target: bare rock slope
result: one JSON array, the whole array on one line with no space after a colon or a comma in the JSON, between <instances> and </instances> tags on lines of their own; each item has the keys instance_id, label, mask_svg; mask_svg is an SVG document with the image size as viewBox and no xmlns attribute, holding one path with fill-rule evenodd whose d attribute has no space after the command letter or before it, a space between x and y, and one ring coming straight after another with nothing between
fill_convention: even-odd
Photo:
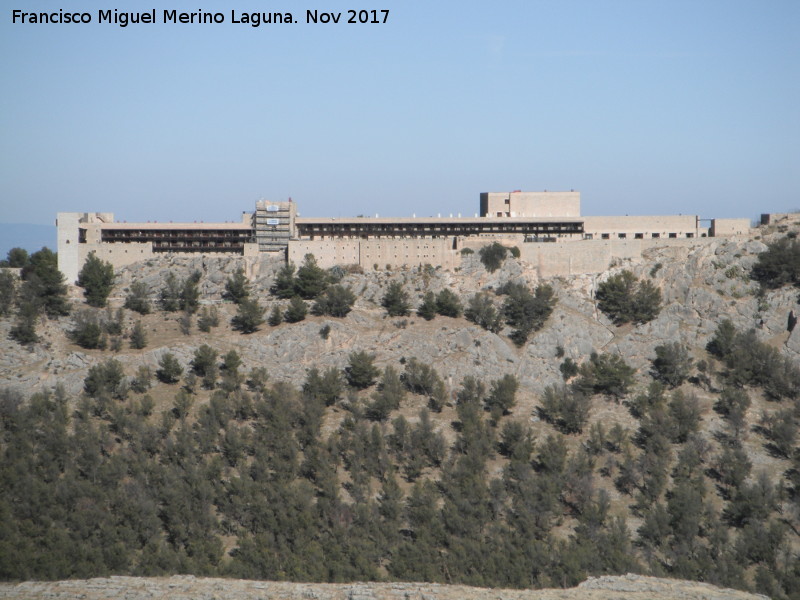
<instances>
[{"instance_id":1,"label":"bare rock slope","mask_svg":"<svg viewBox=\"0 0 800 600\"><path fill-rule=\"evenodd\" d=\"M0 598L36 600L71 600L80 598L86 600L144 600L156 598L174 600L469 600L696 600L755 600L767 597L701 583L630 575L625 576L592 578L571 589L519 590L490 589L418 583L381 583L313 584L198 578L190 576L176 576L168 578L148 578L118 577L50 582L26 582L14 585L0 583Z\"/></svg>"}]
</instances>

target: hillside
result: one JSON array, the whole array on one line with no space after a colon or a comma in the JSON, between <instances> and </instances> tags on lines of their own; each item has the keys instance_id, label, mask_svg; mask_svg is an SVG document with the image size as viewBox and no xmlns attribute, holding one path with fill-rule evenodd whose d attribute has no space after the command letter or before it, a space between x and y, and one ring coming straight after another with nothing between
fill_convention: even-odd
<instances>
[{"instance_id":1,"label":"hillside","mask_svg":"<svg viewBox=\"0 0 800 600\"><path fill-rule=\"evenodd\" d=\"M108 600L114 598L124 598L128 600L145 600L151 598L170 600L215 600L221 598L228 600L259 600L263 598L286 600L305 600L311 598L318 600L572 600L763 600L763 596L703 584L632 575L621 577L592 578L572 589L564 590L497 590L454 585L408 583L305 584L198 578L190 576L176 576L169 578L146 578L116 577L100 579L53 582L28 582L15 585L0 584L0 598L34 600L47 598L53 600Z\"/></svg>"},{"instance_id":2,"label":"hillside","mask_svg":"<svg viewBox=\"0 0 800 600\"><path fill-rule=\"evenodd\" d=\"M338 283L355 293L354 309L342 318L310 315L297 323L263 324L247 335L231 327L238 306L223 297L226 283L243 264L252 294L268 315L289 305L271 293L282 266L275 260L170 257L118 271L108 310L85 308L80 289L72 289L72 316L37 320L38 343L23 346L8 338L15 317L0 318L0 442L4 460L0 477L0 576L6 580L84 578L111 574L157 576L179 573L252 579L343 582L361 580L420 581L510 588L574 586L590 575L638 573L695 580L782 597L800 598L797 456L800 332L786 330L798 293L792 286L760 291L749 275L759 253L788 232L763 230L756 239L701 240L650 250L640 262L622 261L606 274L539 281L532 267L509 256L498 270L489 273L476 255L465 256L455 272L429 268L336 273ZM463 317L387 316L382 301L392 282L401 283L415 309L427 294L449 290L465 304L483 290L497 311L509 300L508 284L551 285L556 304L541 328L516 345L509 324L487 329ZM617 325L599 309L597 291L611 278L627 271L661 291L661 309L652 321ZM183 282L199 272L199 310L192 315L158 310L156 300L170 272ZM96 320L108 330L106 350L81 348L70 334L77 320ZM118 311L135 282L146 284L154 309L149 315L123 309L116 332ZM657 349L679 352L680 376L671 378L656 369ZM169 353L184 371L172 384L154 378ZM145 328L146 347L131 350L128 337L137 321ZM362 387L352 375L368 360L376 369ZM214 309L219 323L204 333L197 327ZM631 369L630 381L619 382L623 364Z\"/></svg>"}]
</instances>

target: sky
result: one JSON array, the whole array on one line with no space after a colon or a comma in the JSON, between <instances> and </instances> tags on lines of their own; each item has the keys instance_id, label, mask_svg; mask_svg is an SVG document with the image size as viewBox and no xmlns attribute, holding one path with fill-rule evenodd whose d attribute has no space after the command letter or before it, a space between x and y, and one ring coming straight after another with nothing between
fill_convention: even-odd
<instances>
[{"instance_id":1,"label":"sky","mask_svg":"<svg viewBox=\"0 0 800 600\"><path fill-rule=\"evenodd\" d=\"M474 214L482 191L580 190L583 215L696 213L702 217L748 217L800 208L800 2L793 0L495 0L352 0L205 1L153 0L149 2L6 0L0 18L0 223L52 224L58 211L112 211L118 221L236 221L260 199L296 201L301 216ZM13 8L29 12L58 10L89 12L91 24L12 24ZM157 23L126 26L98 22L98 9L156 12ZM225 24L163 24L163 10L222 12ZM297 23L254 26L232 23L232 12L290 12ZM347 24L348 9L390 10L385 23ZM306 10L343 13L339 23L306 23Z\"/></svg>"}]
</instances>

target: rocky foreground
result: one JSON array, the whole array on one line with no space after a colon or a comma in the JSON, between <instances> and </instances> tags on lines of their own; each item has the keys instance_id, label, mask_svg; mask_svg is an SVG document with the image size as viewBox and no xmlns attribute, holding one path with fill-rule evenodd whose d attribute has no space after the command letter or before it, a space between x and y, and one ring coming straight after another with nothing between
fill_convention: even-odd
<instances>
[{"instance_id":1,"label":"rocky foreground","mask_svg":"<svg viewBox=\"0 0 800 600\"><path fill-rule=\"evenodd\" d=\"M563 599L604 600L752 600L767 597L701 583L641 576L629 574L625 576L590 578L574 589L506 590L419 583L382 583L312 584L200 578L189 576L176 576L168 578L150 578L118 577L48 582L25 582L17 584L0 584L0 598L69 600L73 599L94 600L108 599L143 600L154 598L174 600L401 600L549 600Z\"/></svg>"}]
</instances>

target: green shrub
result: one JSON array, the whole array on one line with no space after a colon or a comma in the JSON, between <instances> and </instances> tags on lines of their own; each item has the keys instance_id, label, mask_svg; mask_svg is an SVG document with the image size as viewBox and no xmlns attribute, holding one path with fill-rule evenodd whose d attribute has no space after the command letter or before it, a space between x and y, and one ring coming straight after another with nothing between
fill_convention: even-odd
<instances>
[{"instance_id":1,"label":"green shrub","mask_svg":"<svg viewBox=\"0 0 800 600\"><path fill-rule=\"evenodd\" d=\"M436 311L439 315L455 318L457 318L461 316L463 308L460 300L455 293L448 289L444 289L436 295Z\"/></svg>"},{"instance_id":2,"label":"green shrub","mask_svg":"<svg viewBox=\"0 0 800 600\"><path fill-rule=\"evenodd\" d=\"M671 388L675 388L688 379L691 371L692 359L689 355L688 350L681 344L676 342L655 346L656 358L652 360L652 376Z\"/></svg>"},{"instance_id":3,"label":"green shrub","mask_svg":"<svg viewBox=\"0 0 800 600\"><path fill-rule=\"evenodd\" d=\"M149 290L147 285L141 281L136 281L131 284L125 300L124 307L143 315L151 313L151 304L149 298Z\"/></svg>"},{"instance_id":4,"label":"green shrub","mask_svg":"<svg viewBox=\"0 0 800 600\"><path fill-rule=\"evenodd\" d=\"M407 316L410 312L409 295L404 289L402 283L398 281L391 281L386 292L381 301L381 305L387 310L387 314L392 317L399 316Z\"/></svg>"},{"instance_id":5,"label":"green shrub","mask_svg":"<svg viewBox=\"0 0 800 600\"><path fill-rule=\"evenodd\" d=\"M223 296L235 303L239 304L250 295L250 285L249 281L245 275L243 267L239 267L232 276L227 279Z\"/></svg>"},{"instance_id":6,"label":"green shrub","mask_svg":"<svg viewBox=\"0 0 800 600\"><path fill-rule=\"evenodd\" d=\"M436 315L437 309L436 298L433 292L429 291L423 296L423 300L417 310L417 315L427 320L432 320Z\"/></svg>"},{"instance_id":7,"label":"green shrub","mask_svg":"<svg viewBox=\"0 0 800 600\"><path fill-rule=\"evenodd\" d=\"M231 324L234 329L242 333L247 334L257 331L259 326L264 322L264 315L266 308L261 306L255 299L244 298L239 301L237 314L231 320Z\"/></svg>"},{"instance_id":8,"label":"green shrub","mask_svg":"<svg viewBox=\"0 0 800 600\"><path fill-rule=\"evenodd\" d=\"M502 328L502 316L499 311L495 308L491 295L480 291L472 296L464 313L466 319L485 329L494 333L498 333Z\"/></svg>"},{"instance_id":9,"label":"green shrub","mask_svg":"<svg viewBox=\"0 0 800 600\"><path fill-rule=\"evenodd\" d=\"M352 291L348 288L341 285L334 285L327 288L322 295L318 297L312 308L312 314L320 316L326 315L338 318L344 318L351 310L356 298Z\"/></svg>"},{"instance_id":10,"label":"green shrub","mask_svg":"<svg viewBox=\"0 0 800 600\"><path fill-rule=\"evenodd\" d=\"M557 303L557 299L551 286L545 284L539 285L533 294L524 284L510 282L498 288L497 293L507 296L502 307L502 314L507 324L515 329L510 336L516 345L521 346L525 344L530 334L539 330L547 320Z\"/></svg>"},{"instance_id":11,"label":"green shrub","mask_svg":"<svg viewBox=\"0 0 800 600\"><path fill-rule=\"evenodd\" d=\"M109 262L100 260L94 252L90 252L79 273L77 281L78 286L83 287L87 303L91 306L98 307L104 307L108 297L113 287L114 277L114 271L113 267Z\"/></svg>"},{"instance_id":12,"label":"green shrub","mask_svg":"<svg viewBox=\"0 0 800 600\"><path fill-rule=\"evenodd\" d=\"M541 406L538 411L541 418L554 426L561 432L566 434L581 433L588 419L591 403L591 398L584 393L569 386L551 386L545 388L541 401Z\"/></svg>"},{"instance_id":13,"label":"green shrub","mask_svg":"<svg viewBox=\"0 0 800 600\"><path fill-rule=\"evenodd\" d=\"M507 248L498 242L494 242L491 244L480 248L479 253L480 259L488 272L493 272L500 268L508 252Z\"/></svg>"},{"instance_id":14,"label":"green shrub","mask_svg":"<svg viewBox=\"0 0 800 600\"><path fill-rule=\"evenodd\" d=\"M626 270L608 278L605 282L599 284L596 294L598 306L615 324L620 325L630 322L637 323L645 323L653 319L659 314L661 306L661 292L649 280L639 281L632 272Z\"/></svg>"},{"instance_id":15,"label":"green shrub","mask_svg":"<svg viewBox=\"0 0 800 600\"><path fill-rule=\"evenodd\" d=\"M767 245L767 250L759 254L756 261L751 270L751 277L760 283L763 288L774 289L787 285L800 286L800 240L785 237Z\"/></svg>"},{"instance_id":16,"label":"green shrub","mask_svg":"<svg viewBox=\"0 0 800 600\"><path fill-rule=\"evenodd\" d=\"M159 361L159 368L156 372L156 376L161 382L170 384L178 381L183 372L183 369L175 356L170 353L165 353Z\"/></svg>"},{"instance_id":17,"label":"green shrub","mask_svg":"<svg viewBox=\"0 0 800 600\"><path fill-rule=\"evenodd\" d=\"M14 301L17 284L17 277L9 271L3 270L0 273L0 316L5 316L9 314Z\"/></svg>"},{"instance_id":18,"label":"green shrub","mask_svg":"<svg viewBox=\"0 0 800 600\"><path fill-rule=\"evenodd\" d=\"M137 321L134 325L131 331L129 340L131 349L144 349L147 345L147 340L146 333L141 321Z\"/></svg>"},{"instance_id":19,"label":"green shrub","mask_svg":"<svg viewBox=\"0 0 800 600\"><path fill-rule=\"evenodd\" d=\"M284 320L288 323L292 323L299 322L305 319L308 311L308 308L305 302L298 296L291 297L291 299L288 307L284 314Z\"/></svg>"},{"instance_id":20,"label":"green shrub","mask_svg":"<svg viewBox=\"0 0 800 600\"><path fill-rule=\"evenodd\" d=\"M327 287L329 282L328 274L318 266L313 254L305 254L304 264L297 271L297 275L295 281L295 291L302 299L314 299L321 295Z\"/></svg>"},{"instance_id":21,"label":"green shrub","mask_svg":"<svg viewBox=\"0 0 800 600\"><path fill-rule=\"evenodd\" d=\"M599 354L594 352L590 355L590 360L579 367L579 378L575 383L576 389L587 394L603 394L613 396L618 399L626 395L634 380L635 369L629 366L620 355L612 354Z\"/></svg>"},{"instance_id":22,"label":"green shrub","mask_svg":"<svg viewBox=\"0 0 800 600\"><path fill-rule=\"evenodd\" d=\"M374 365L375 355L362 351L350 353L348 366L345 368L345 372L347 383L352 387L358 389L364 389L374 384L380 372Z\"/></svg>"},{"instance_id":23,"label":"green shrub","mask_svg":"<svg viewBox=\"0 0 800 600\"><path fill-rule=\"evenodd\" d=\"M109 395L116 394L124 376L123 368L120 362L114 359L110 359L102 363L95 365L90 368L84 381L84 390L87 395L95 398L103 394Z\"/></svg>"},{"instance_id":24,"label":"green shrub","mask_svg":"<svg viewBox=\"0 0 800 600\"><path fill-rule=\"evenodd\" d=\"M516 404L516 394L519 387L519 382L515 376L511 374L506 374L502 378L495 380L491 383L490 393L485 400L486 407L490 412L492 418L495 423L503 416L509 414L511 410Z\"/></svg>"},{"instance_id":25,"label":"green shrub","mask_svg":"<svg viewBox=\"0 0 800 600\"><path fill-rule=\"evenodd\" d=\"M70 337L75 343L83 348L90 349L104 349L106 346L106 336L102 326L96 314L89 310L84 310L76 315L74 328L70 332Z\"/></svg>"}]
</instances>

